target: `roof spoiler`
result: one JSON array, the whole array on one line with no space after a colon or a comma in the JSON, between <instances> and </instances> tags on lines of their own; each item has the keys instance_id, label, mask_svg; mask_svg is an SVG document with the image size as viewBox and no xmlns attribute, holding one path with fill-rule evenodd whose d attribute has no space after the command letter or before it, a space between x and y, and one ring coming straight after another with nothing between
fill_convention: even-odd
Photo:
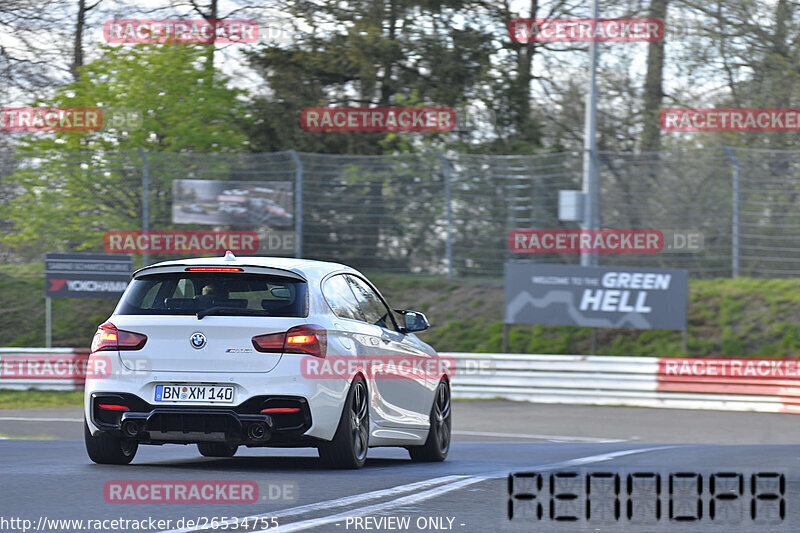
<instances>
[{"instance_id":1,"label":"roof spoiler","mask_svg":"<svg viewBox=\"0 0 800 533\"><path fill-rule=\"evenodd\" d=\"M178 263L180 264L162 265L153 265L144 267L135 271L132 275L132 280L142 275L185 272L189 268L231 268L229 267L241 268L243 273L270 275L288 278L305 282L308 280L299 273L289 270L278 268L258 265L236 264L209 264L187 263Z\"/></svg>"}]
</instances>

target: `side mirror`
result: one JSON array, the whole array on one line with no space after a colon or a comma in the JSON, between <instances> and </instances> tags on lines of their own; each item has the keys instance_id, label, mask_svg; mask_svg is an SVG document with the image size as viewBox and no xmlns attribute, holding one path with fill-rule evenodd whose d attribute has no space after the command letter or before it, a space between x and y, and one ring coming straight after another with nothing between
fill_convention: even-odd
<instances>
[{"instance_id":1,"label":"side mirror","mask_svg":"<svg viewBox=\"0 0 800 533\"><path fill-rule=\"evenodd\" d=\"M401 328L403 333L407 333L426 330L430 327L429 323L425 315L420 312L409 310L398 310L397 312L404 316L404 327Z\"/></svg>"}]
</instances>

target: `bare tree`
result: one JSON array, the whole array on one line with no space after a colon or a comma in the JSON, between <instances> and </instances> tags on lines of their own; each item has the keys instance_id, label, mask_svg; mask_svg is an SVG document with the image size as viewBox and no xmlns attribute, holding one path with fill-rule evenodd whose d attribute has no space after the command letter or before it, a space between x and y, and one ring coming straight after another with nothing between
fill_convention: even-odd
<instances>
[{"instance_id":1,"label":"bare tree","mask_svg":"<svg viewBox=\"0 0 800 533\"><path fill-rule=\"evenodd\" d=\"M643 101L643 125L640 151L657 151L661 148L660 126L658 120L659 113L664 94L663 89L663 77L665 65L665 51L664 40L648 43L647 62L647 69L644 86ZM650 6L648 17L662 20L666 20L669 0L652 0Z\"/></svg>"},{"instance_id":2,"label":"bare tree","mask_svg":"<svg viewBox=\"0 0 800 533\"><path fill-rule=\"evenodd\" d=\"M79 78L79 68L84 64L83 41L83 36L87 21L87 14L103 1L99 0L90 6L86 6L86 0L78 0L78 7L77 16L74 34L73 59L70 69L72 76L76 82Z\"/></svg>"}]
</instances>

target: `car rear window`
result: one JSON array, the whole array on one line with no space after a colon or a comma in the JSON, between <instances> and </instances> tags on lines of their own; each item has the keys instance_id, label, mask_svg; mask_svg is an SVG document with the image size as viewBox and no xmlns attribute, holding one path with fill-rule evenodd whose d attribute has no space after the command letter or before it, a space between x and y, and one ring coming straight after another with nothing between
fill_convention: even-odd
<instances>
[{"instance_id":1,"label":"car rear window","mask_svg":"<svg viewBox=\"0 0 800 533\"><path fill-rule=\"evenodd\" d=\"M266 316L297 317L307 316L307 283L298 280L259 274L234 274L178 272L143 276L134 280L116 309L115 314L130 315L150 314L167 315L190 315L206 309L217 308L246 309L261 312Z\"/></svg>"}]
</instances>

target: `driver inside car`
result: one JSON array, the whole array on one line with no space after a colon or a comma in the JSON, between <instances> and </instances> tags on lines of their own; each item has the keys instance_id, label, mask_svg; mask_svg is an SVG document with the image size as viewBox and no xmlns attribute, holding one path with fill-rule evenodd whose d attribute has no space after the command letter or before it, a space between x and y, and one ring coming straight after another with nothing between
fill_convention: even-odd
<instances>
[{"instance_id":1,"label":"driver inside car","mask_svg":"<svg viewBox=\"0 0 800 533\"><path fill-rule=\"evenodd\" d=\"M227 300L229 296L227 290L217 283L212 282L206 285L202 288L201 295L197 298L206 301Z\"/></svg>"}]
</instances>

